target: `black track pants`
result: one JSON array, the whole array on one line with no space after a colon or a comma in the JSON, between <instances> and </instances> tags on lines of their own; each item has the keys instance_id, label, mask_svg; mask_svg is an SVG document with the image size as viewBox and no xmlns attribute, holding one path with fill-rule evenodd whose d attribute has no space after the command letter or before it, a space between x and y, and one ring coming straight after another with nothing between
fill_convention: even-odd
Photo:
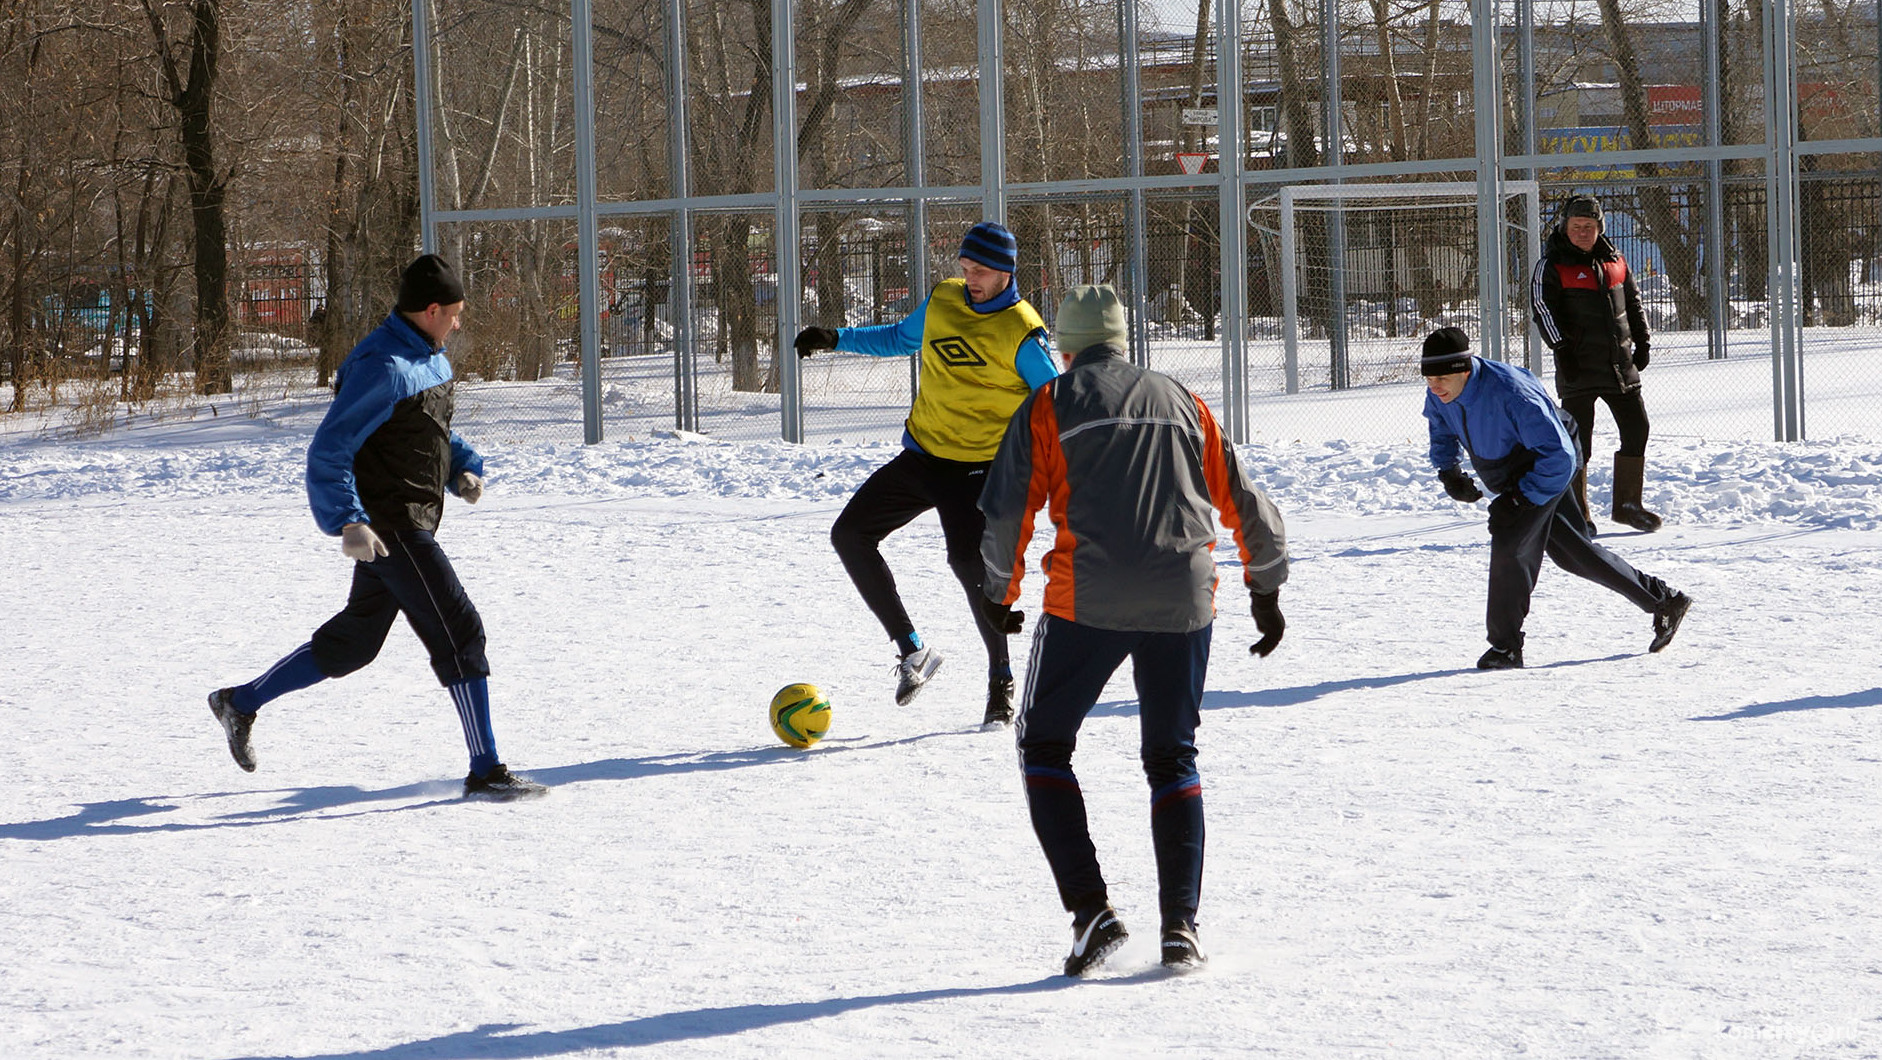
<instances>
[{"instance_id":1,"label":"black track pants","mask_svg":"<svg viewBox=\"0 0 1882 1060\"><path fill-rule=\"evenodd\" d=\"M831 542L859 593L893 640L916 630L901 600L893 576L878 548L882 540L926 511L935 509L945 536L948 563L969 598L970 609L987 650L990 673L1005 673L1011 666L1005 635L989 627L971 597L980 594L985 571L979 548L986 524L977 504L986 478L987 464L951 461L907 449L877 471L857 490L831 529Z\"/></svg>"},{"instance_id":2,"label":"black track pants","mask_svg":"<svg viewBox=\"0 0 1882 1060\"><path fill-rule=\"evenodd\" d=\"M345 608L317 630L312 639L314 658L321 672L332 679L365 667L376 657L395 619L402 612L428 651L434 672L444 686L490 675L480 614L468 598L447 557L430 532L414 530L391 533L383 538L389 554L370 563L356 563L350 593Z\"/></svg>"},{"instance_id":3,"label":"black track pants","mask_svg":"<svg viewBox=\"0 0 1882 1060\"><path fill-rule=\"evenodd\" d=\"M1566 493L1543 505L1511 509L1493 503L1490 518L1491 552L1487 612L1488 641L1494 648L1515 649L1522 645L1522 631L1544 555L1565 571L1613 590L1649 613L1671 596L1671 591L1663 581L1641 572L1594 541L1576 505L1563 503Z\"/></svg>"},{"instance_id":4,"label":"black track pants","mask_svg":"<svg viewBox=\"0 0 1882 1060\"><path fill-rule=\"evenodd\" d=\"M1562 398L1562 407L1573 416L1578 428L1580 449L1584 464L1591 457L1594 413L1597 398L1607 404L1615 422L1620 441L1618 453L1625 456L1644 457L1649 435L1649 423L1640 388L1616 394L1583 394Z\"/></svg>"}]
</instances>

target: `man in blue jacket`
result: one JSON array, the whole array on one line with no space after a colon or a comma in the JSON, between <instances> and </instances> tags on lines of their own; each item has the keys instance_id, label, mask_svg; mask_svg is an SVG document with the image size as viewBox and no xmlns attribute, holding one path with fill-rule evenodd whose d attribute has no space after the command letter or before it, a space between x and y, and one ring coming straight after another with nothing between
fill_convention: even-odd
<instances>
[{"instance_id":1,"label":"man in blue jacket","mask_svg":"<svg viewBox=\"0 0 1882 1060\"><path fill-rule=\"evenodd\" d=\"M245 772L257 768L250 737L257 710L278 696L361 669L375 658L395 620L402 612L430 653L432 667L457 708L471 758L465 796L500 800L540 794L547 789L509 771L498 758L490 721L484 630L478 613L434 537L447 490L474 504L482 494L482 459L450 426L454 408L453 371L443 343L458 326L464 307L464 288L447 262L429 253L413 261L402 274L396 311L352 350L335 375L335 398L308 448L306 484L314 518L323 533L340 537L342 554L355 561L350 595L344 609L317 630L312 638L248 684L218 690L209 696L210 708L225 730L231 754Z\"/></svg>"},{"instance_id":2,"label":"man in blue jacket","mask_svg":"<svg viewBox=\"0 0 1882 1060\"><path fill-rule=\"evenodd\" d=\"M1592 540L1591 526L1574 503L1562 503L1580 463L1572 418L1557 408L1537 378L1524 369L1469 355L1469 338L1460 328L1444 327L1426 338L1420 362L1428 390L1423 411L1429 426L1430 456L1449 497L1468 504L1484 496L1460 465L1463 454L1495 497L1489 508L1491 555L1487 613L1489 649L1478 661L1478 669L1522 668L1523 627L1544 554L1565 570L1616 591L1652 615L1653 635L1648 651L1659 652L1670 643L1692 602L1688 596L1639 571Z\"/></svg>"}]
</instances>

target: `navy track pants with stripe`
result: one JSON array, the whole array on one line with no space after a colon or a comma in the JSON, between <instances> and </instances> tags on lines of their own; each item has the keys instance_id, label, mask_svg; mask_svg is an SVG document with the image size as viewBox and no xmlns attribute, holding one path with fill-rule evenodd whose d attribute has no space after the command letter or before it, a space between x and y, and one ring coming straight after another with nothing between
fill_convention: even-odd
<instances>
[{"instance_id":1,"label":"navy track pants with stripe","mask_svg":"<svg viewBox=\"0 0 1882 1060\"><path fill-rule=\"evenodd\" d=\"M1204 818L1195 746L1213 626L1188 633L1127 632L1099 629L1043 614L1035 629L1031 662L1015 725L1031 821L1053 873L1064 908L1078 914L1108 902L1108 894L1089 829L1084 799L1071 763L1078 732L1113 673L1127 657L1132 662L1139 705L1141 762L1150 788L1152 836L1158 872L1160 910L1164 927L1193 922L1199 902L1204 849Z\"/></svg>"},{"instance_id":2,"label":"navy track pants with stripe","mask_svg":"<svg viewBox=\"0 0 1882 1060\"><path fill-rule=\"evenodd\" d=\"M441 684L446 686L489 676L485 634L480 615L462 587L449 560L430 532L412 529L383 536L389 554L370 563L356 563L349 597L343 610L320 627L312 638L314 658L324 676L335 679L363 668L377 657L395 619L402 612L429 652L431 665Z\"/></svg>"}]
</instances>

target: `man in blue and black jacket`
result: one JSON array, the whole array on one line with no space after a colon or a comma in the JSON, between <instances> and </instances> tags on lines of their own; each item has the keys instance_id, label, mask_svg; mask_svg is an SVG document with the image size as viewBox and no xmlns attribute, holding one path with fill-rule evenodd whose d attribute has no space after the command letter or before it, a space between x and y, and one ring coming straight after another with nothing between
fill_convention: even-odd
<instances>
[{"instance_id":1,"label":"man in blue and black jacket","mask_svg":"<svg viewBox=\"0 0 1882 1060\"><path fill-rule=\"evenodd\" d=\"M435 538L446 491L475 504L483 490L481 457L450 428L454 409L453 372L443 343L458 326L464 307L464 289L448 262L427 253L403 270L396 311L352 350L335 375L335 398L308 448L306 484L314 519L325 534L341 537L343 554L356 562L347 605L304 643L250 683L218 690L209 696L210 708L224 728L232 756L244 771L257 768L249 736L259 707L284 694L359 670L374 659L401 612L428 650L434 671L456 705L471 758L464 793L470 797L505 799L541 794L545 788L509 771L497 756L489 714L488 666L482 621Z\"/></svg>"},{"instance_id":2,"label":"man in blue and black jacket","mask_svg":"<svg viewBox=\"0 0 1882 1060\"><path fill-rule=\"evenodd\" d=\"M1460 328L1446 327L1426 337L1420 367L1428 385L1424 411L1429 427L1430 457L1450 498L1470 504L1484 496L1460 464L1464 454L1495 498L1489 506L1491 557L1487 612L1489 649L1477 663L1479 669L1522 668L1523 627L1544 554L1565 570L1614 590L1653 616L1652 652L1661 651L1672 640L1691 602L1690 597L1639 571L1592 540L1591 526L1574 503L1562 504L1580 463L1572 418L1557 408L1535 376L1524 369L1469 355L1469 338Z\"/></svg>"}]
</instances>

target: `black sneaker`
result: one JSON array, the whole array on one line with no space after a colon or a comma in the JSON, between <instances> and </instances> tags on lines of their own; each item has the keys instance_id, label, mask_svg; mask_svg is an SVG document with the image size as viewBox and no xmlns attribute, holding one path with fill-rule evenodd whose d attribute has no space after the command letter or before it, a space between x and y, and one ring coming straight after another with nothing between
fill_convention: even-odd
<instances>
[{"instance_id":1,"label":"black sneaker","mask_svg":"<svg viewBox=\"0 0 1882 1060\"><path fill-rule=\"evenodd\" d=\"M1648 650L1654 653L1660 652L1672 641L1692 603L1691 598L1682 592L1675 592L1668 600L1657 608L1653 614L1654 635Z\"/></svg>"},{"instance_id":2,"label":"black sneaker","mask_svg":"<svg viewBox=\"0 0 1882 1060\"><path fill-rule=\"evenodd\" d=\"M223 688L211 693L208 698L209 707L224 729L231 755L240 768L247 772L253 772L258 768L250 740L251 729L256 715L238 710L233 703L233 688Z\"/></svg>"},{"instance_id":3,"label":"black sneaker","mask_svg":"<svg viewBox=\"0 0 1882 1060\"><path fill-rule=\"evenodd\" d=\"M504 765L498 764L488 773L480 777L474 774L467 776L464 783L464 797L490 801L508 801L545 795L548 789L526 777L513 774Z\"/></svg>"},{"instance_id":4,"label":"black sneaker","mask_svg":"<svg viewBox=\"0 0 1882 1060\"><path fill-rule=\"evenodd\" d=\"M1163 929L1161 940L1161 965L1178 970L1196 969L1206 965L1207 959L1201 950L1196 932L1193 927L1180 925Z\"/></svg>"},{"instance_id":5,"label":"black sneaker","mask_svg":"<svg viewBox=\"0 0 1882 1060\"><path fill-rule=\"evenodd\" d=\"M1523 668L1524 664L1520 648L1510 649L1492 647L1481 656L1476 665L1477 670L1498 670Z\"/></svg>"},{"instance_id":6,"label":"black sneaker","mask_svg":"<svg viewBox=\"0 0 1882 1060\"><path fill-rule=\"evenodd\" d=\"M1081 928L1074 923L1074 945L1064 964L1064 975L1079 977L1096 968L1128 938L1128 932L1112 909L1107 906Z\"/></svg>"},{"instance_id":7,"label":"black sneaker","mask_svg":"<svg viewBox=\"0 0 1882 1060\"><path fill-rule=\"evenodd\" d=\"M1012 723L1014 718L1013 696L1014 692L1014 681L1010 678L993 678L989 683L987 703L982 727L984 731L993 731L1004 728Z\"/></svg>"}]
</instances>

